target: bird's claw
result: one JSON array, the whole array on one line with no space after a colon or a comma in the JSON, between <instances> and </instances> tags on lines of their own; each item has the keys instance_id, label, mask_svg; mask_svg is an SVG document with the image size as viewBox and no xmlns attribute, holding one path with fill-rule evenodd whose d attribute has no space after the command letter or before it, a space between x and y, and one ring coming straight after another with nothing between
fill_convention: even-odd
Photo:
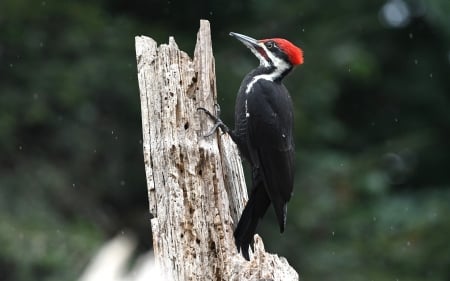
<instances>
[{"instance_id":1,"label":"bird's claw","mask_svg":"<svg viewBox=\"0 0 450 281\"><path fill-rule=\"evenodd\" d=\"M212 114L210 111L205 108L201 107L197 108L197 111L202 111L208 115L214 122L214 126L213 127L204 137L208 137L214 134L218 128L222 129L223 132L226 133L229 131L228 127L226 126L220 118L220 108L219 104L214 104L214 107L215 105L217 115Z\"/></svg>"},{"instance_id":2,"label":"bird's claw","mask_svg":"<svg viewBox=\"0 0 450 281\"><path fill-rule=\"evenodd\" d=\"M210 111L203 107L199 107L198 109L197 107L197 111L203 111L205 113L216 123L220 120L219 118L210 112ZM220 113L220 108L219 111ZM218 116L220 116L219 114Z\"/></svg>"}]
</instances>

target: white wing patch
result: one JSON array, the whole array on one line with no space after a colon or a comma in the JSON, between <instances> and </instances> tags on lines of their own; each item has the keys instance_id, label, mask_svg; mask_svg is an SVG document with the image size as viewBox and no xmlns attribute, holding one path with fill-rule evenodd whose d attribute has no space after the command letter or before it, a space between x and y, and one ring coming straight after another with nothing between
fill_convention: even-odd
<instances>
[{"instance_id":1,"label":"white wing patch","mask_svg":"<svg viewBox=\"0 0 450 281\"><path fill-rule=\"evenodd\" d=\"M247 98L245 101L245 114L246 118L249 118L250 117L250 113L248 111L248 107Z\"/></svg>"}]
</instances>

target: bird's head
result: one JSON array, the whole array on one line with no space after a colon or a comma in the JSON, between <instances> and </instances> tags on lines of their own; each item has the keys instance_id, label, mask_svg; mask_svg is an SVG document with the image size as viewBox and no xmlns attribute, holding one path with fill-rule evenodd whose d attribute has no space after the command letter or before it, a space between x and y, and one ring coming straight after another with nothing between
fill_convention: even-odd
<instances>
[{"instance_id":1,"label":"bird's head","mask_svg":"<svg viewBox=\"0 0 450 281\"><path fill-rule=\"evenodd\" d=\"M245 35L232 32L229 34L240 41L251 50L254 55L259 59L262 66L275 68L279 70L290 69L294 66L299 65L303 63L303 51L286 39L276 38L257 40Z\"/></svg>"}]
</instances>

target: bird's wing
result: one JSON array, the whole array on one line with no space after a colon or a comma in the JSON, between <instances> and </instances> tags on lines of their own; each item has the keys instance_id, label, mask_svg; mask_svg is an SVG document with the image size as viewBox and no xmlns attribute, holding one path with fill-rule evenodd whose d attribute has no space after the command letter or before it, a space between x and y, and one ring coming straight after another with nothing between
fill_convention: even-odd
<instances>
[{"instance_id":1,"label":"bird's wing","mask_svg":"<svg viewBox=\"0 0 450 281\"><path fill-rule=\"evenodd\" d=\"M293 125L293 109L290 97L285 87L281 84L274 83L261 79L255 83L247 98L248 118L248 136L249 152L251 161L257 169L258 175L262 177L266 190L274 206L281 232L283 233L286 219L286 204L289 200L292 194L294 173L294 148L293 133L292 129Z\"/></svg>"}]
</instances>

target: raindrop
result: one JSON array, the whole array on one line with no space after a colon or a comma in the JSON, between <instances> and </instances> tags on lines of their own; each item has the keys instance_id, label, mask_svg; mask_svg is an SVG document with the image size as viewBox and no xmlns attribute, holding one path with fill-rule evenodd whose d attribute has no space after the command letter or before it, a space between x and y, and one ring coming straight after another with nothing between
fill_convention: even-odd
<instances>
[{"instance_id":1,"label":"raindrop","mask_svg":"<svg viewBox=\"0 0 450 281\"><path fill-rule=\"evenodd\" d=\"M39 95L36 93L33 94L33 99L36 100L39 98Z\"/></svg>"},{"instance_id":2,"label":"raindrop","mask_svg":"<svg viewBox=\"0 0 450 281\"><path fill-rule=\"evenodd\" d=\"M72 183L72 187L74 187L75 189L76 185L75 183L74 183Z\"/></svg>"},{"instance_id":3,"label":"raindrop","mask_svg":"<svg viewBox=\"0 0 450 281\"><path fill-rule=\"evenodd\" d=\"M332 236L335 236L335 232L333 230L332 232Z\"/></svg>"},{"instance_id":4,"label":"raindrop","mask_svg":"<svg viewBox=\"0 0 450 281\"><path fill-rule=\"evenodd\" d=\"M120 183L121 186L125 186L125 181L123 180L121 180Z\"/></svg>"},{"instance_id":5,"label":"raindrop","mask_svg":"<svg viewBox=\"0 0 450 281\"><path fill-rule=\"evenodd\" d=\"M112 130L111 133L111 135L114 135L114 130Z\"/></svg>"},{"instance_id":6,"label":"raindrop","mask_svg":"<svg viewBox=\"0 0 450 281\"><path fill-rule=\"evenodd\" d=\"M44 43L42 41L39 43L39 47L42 47L40 48L44 47Z\"/></svg>"},{"instance_id":7,"label":"raindrop","mask_svg":"<svg viewBox=\"0 0 450 281\"><path fill-rule=\"evenodd\" d=\"M419 62L418 59L414 59L414 64L417 65L418 65Z\"/></svg>"},{"instance_id":8,"label":"raindrop","mask_svg":"<svg viewBox=\"0 0 450 281\"><path fill-rule=\"evenodd\" d=\"M20 144L18 148L20 150L22 150L23 148Z\"/></svg>"},{"instance_id":9,"label":"raindrop","mask_svg":"<svg viewBox=\"0 0 450 281\"><path fill-rule=\"evenodd\" d=\"M413 33L409 33L409 38L412 39L413 39Z\"/></svg>"},{"instance_id":10,"label":"raindrop","mask_svg":"<svg viewBox=\"0 0 450 281\"><path fill-rule=\"evenodd\" d=\"M42 6L46 6L46 1L42 1L41 4Z\"/></svg>"},{"instance_id":11,"label":"raindrop","mask_svg":"<svg viewBox=\"0 0 450 281\"><path fill-rule=\"evenodd\" d=\"M429 76L431 78L433 78L433 73L430 73Z\"/></svg>"},{"instance_id":12,"label":"raindrop","mask_svg":"<svg viewBox=\"0 0 450 281\"><path fill-rule=\"evenodd\" d=\"M378 219L374 216L373 219L374 222Z\"/></svg>"},{"instance_id":13,"label":"raindrop","mask_svg":"<svg viewBox=\"0 0 450 281\"><path fill-rule=\"evenodd\" d=\"M210 10L209 15L212 16L213 14L212 10L211 12Z\"/></svg>"},{"instance_id":14,"label":"raindrop","mask_svg":"<svg viewBox=\"0 0 450 281\"><path fill-rule=\"evenodd\" d=\"M399 122L398 118L394 118L394 122L397 123Z\"/></svg>"},{"instance_id":15,"label":"raindrop","mask_svg":"<svg viewBox=\"0 0 450 281\"><path fill-rule=\"evenodd\" d=\"M11 62L9 65L10 68L13 68L13 64Z\"/></svg>"},{"instance_id":16,"label":"raindrop","mask_svg":"<svg viewBox=\"0 0 450 281\"><path fill-rule=\"evenodd\" d=\"M305 28L302 28L302 32L305 32ZM449 57L450 59L450 55L449 53Z\"/></svg>"},{"instance_id":17,"label":"raindrop","mask_svg":"<svg viewBox=\"0 0 450 281\"><path fill-rule=\"evenodd\" d=\"M408 247L411 246L411 242L409 241L407 241L407 245Z\"/></svg>"},{"instance_id":18,"label":"raindrop","mask_svg":"<svg viewBox=\"0 0 450 281\"><path fill-rule=\"evenodd\" d=\"M348 72L350 73L351 72L351 68L349 66L348 68Z\"/></svg>"}]
</instances>

